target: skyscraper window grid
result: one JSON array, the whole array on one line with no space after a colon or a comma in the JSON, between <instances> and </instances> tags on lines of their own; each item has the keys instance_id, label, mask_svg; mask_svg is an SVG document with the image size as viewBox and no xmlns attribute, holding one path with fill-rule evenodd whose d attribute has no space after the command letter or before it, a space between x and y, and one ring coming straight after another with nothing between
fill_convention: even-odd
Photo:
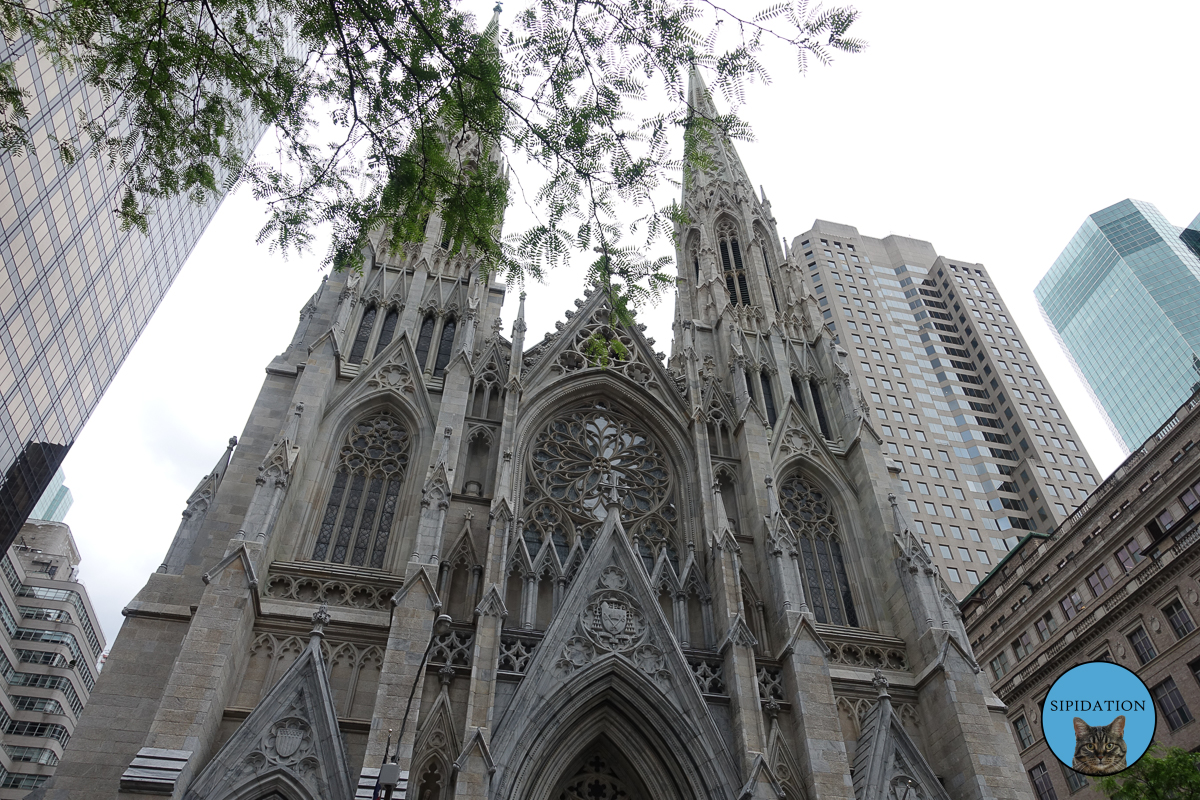
<instances>
[{"instance_id":1,"label":"skyscraper window grid","mask_svg":"<svg viewBox=\"0 0 1200 800\"><path fill-rule=\"evenodd\" d=\"M805 266L815 293L831 302L821 307L826 325L837 337L850 373L891 458L899 465L906 498L899 498L926 543L956 539L990 546L997 562L1016 541L1030 531L1049 532L1084 502L1099 480L1093 462L983 264L946 259L929 242L898 236L872 240L850 226L818 220L811 230L795 238L791 248ZM961 596L972 588L954 548L931 547L935 563L945 568L950 587ZM947 496L951 502L929 502L921 495Z\"/></svg>"},{"instance_id":2,"label":"skyscraper window grid","mask_svg":"<svg viewBox=\"0 0 1200 800\"><path fill-rule=\"evenodd\" d=\"M77 76L64 74L38 54L29 38L0 41L0 59L14 65L17 83L27 89L32 152L0 161L0 175L5 191L0 192L0 363L0 543L10 541L45 490L73 442L218 207L219 197L198 205L185 196L158 203L151 212L148 232L122 231L114 212L119 176L88 156L67 165L53 143L73 140L80 130L74 112L95 113L104 101ZM245 148L253 149L264 127L251 120L243 136Z\"/></svg>"},{"instance_id":3,"label":"skyscraper window grid","mask_svg":"<svg viewBox=\"0 0 1200 800\"><path fill-rule=\"evenodd\" d=\"M1141 444L1189 395L1198 379L1195 356L1200 349L1200 257L1188 242L1200 242L1200 238L1171 224L1151 203L1126 199L1087 218L1034 291L1052 331L1127 452ZM1127 335L1112 335L1114 325L1128 327Z\"/></svg>"}]
</instances>

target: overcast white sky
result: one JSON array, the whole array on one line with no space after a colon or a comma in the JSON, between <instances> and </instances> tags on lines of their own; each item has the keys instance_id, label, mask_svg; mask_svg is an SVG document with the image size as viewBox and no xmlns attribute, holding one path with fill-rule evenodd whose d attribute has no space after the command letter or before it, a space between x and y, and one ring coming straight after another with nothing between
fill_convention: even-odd
<instances>
[{"instance_id":1,"label":"overcast white sky","mask_svg":"<svg viewBox=\"0 0 1200 800\"><path fill-rule=\"evenodd\" d=\"M1120 464L1121 454L1041 319L1031 291L1087 215L1128 196L1152 202L1176 225L1186 225L1200 210L1195 94L1200 58L1194 32L1200 29L1200 3L1182 0L972 3L946 0L861 0L856 34L869 40L869 50L798 76L788 53L768 59L774 83L750 87L742 115L756 130L757 141L737 147L751 178L766 188L781 232L789 241L819 218L849 224L875 238L895 233L931 241L943 256L985 263L1104 475ZM177 527L185 499L224 450L227 437L240 433L271 357L285 349L301 308L319 283L319 255L285 261L254 242L262 211L244 191L226 200L63 464L76 502L67 517L83 555L82 573L110 644L121 625L120 611L162 560ZM582 292L577 274L563 272L529 291L529 342L537 341ZM664 352L670 347L670 301L643 316ZM1137 335L1119 320L1113 320L1114 335ZM493 0L478 0L479 12L488 17ZM512 296L505 312L509 322L516 306Z\"/></svg>"}]
</instances>

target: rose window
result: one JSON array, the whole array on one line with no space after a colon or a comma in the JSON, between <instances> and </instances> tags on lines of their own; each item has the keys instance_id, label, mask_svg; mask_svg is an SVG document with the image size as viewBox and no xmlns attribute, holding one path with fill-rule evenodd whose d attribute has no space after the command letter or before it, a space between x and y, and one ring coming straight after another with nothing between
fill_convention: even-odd
<instances>
[{"instance_id":1,"label":"rose window","mask_svg":"<svg viewBox=\"0 0 1200 800\"><path fill-rule=\"evenodd\" d=\"M797 475L782 483L780 494L783 512L798 540L802 558L801 572L807 600L818 622L857 627L858 623L840 541L838 523L833 513L830 500L822 490L810 484Z\"/></svg>"},{"instance_id":2,"label":"rose window","mask_svg":"<svg viewBox=\"0 0 1200 800\"><path fill-rule=\"evenodd\" d=\"M635 545L651 570L659 552L665 551L677 567L678 560L676 495L672 474L664 451L654 438L613 403L597 402L557 416L536 434L530 447L526 471L524 498L525 542L533 558L543 545L553 545L563 561L577 538L587 549L606 515L605 502L615 484L622 523L635 539Z\"/></svg>"}]
</instances>

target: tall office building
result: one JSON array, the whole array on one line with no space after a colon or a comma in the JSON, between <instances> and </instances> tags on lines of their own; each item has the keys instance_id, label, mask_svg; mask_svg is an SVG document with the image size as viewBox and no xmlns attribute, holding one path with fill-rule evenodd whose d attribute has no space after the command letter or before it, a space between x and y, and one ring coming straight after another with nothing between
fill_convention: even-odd
<instances>
[{"instance_id":1,"label":"tall office building","mask_svg":"<svg viewBox=\"0 0 1200 800\"><path fill-rule=\"evenodd\" d=\"M99 674L98 661L105 643L85 588L78 580L79 553L68 526L56 522L32 521L23 526L16 542L0 560L5 579L0 580L0 800L15 800L42 785L55 771Z\"/></svg>"},{"instance_id":2,"label":"tall office building","mask_svg":"<svg viewBox=\"0 0 1200 800\"><path fill-rule=\"evenodd\" d=\"M68 450L219 205L219 198L198 206L183 197L156 205L147 236L137 231L122 232L113 211L117 203L118 176L90 157L68 166L58 157L53 138L71 140L78 131L77 110L96 113L104 102L79 79L62 74L36 52L33 43L27 37L13 42L0 38L0 60L15 65L18 84L28 90L33 153L0 159L4 185L0 198L0 420L0 550L7 547L46 488ZM261 135L261 126L252 125L244 144L251 149Z\"/></svg>"},{"instance_id":3,"label":"tall office building","mask_svg":"<svg viewBox=\"0 0 1200 800\"><path fill-rule=\"evenodd\" d=\"M1182 401L1190 396L1200 373L1200 215L1185 230L1170 224L1153 204L1127 199L1089 216L1034 291L1047 320L1126 453L1138 447Z\"/></svg>"},{"instance_id":4,"label":"tall office building","mask_svg":"<svg viewBox=\"0 0 1200 800\"><path fill-rule=\"evenodd\" d=\"M903 500L929 552L958 596L964 596L1027 530L1048 531L1066 519L1097 485L1097 469L983 265L939 256L929 242L892 235L880 240L863 236L851 226L819 221L792 242L792 256L804 265L827 326L846 353L855 384L889 455L900 466Z\"/></svg>"},{"instance_id":5,"label":"tall office building","mask_svg":"<svg viewBox=\"0 0 1200 800\"><path fill-rule=\"evenodd\" d=\"M73 504L73 497L69 488L65 484L65 477L63 470L59 468L29 515L29 519L56 522L62 522Z\"/></svg>"}]
</instances>

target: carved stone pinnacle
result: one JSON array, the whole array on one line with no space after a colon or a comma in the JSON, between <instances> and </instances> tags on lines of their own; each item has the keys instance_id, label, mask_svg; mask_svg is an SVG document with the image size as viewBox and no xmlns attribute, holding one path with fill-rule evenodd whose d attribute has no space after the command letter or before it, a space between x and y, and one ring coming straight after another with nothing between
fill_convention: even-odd
<instances>
[{"instance_id":1,"label":"carved stone pinnacle","mask_svg":"<svg viewBox=\"0 0 1200 800\"><path fill-rule=\"evenodd\" d=\"M891 697L888 693L889 682L887 678L883 676L882 670L877 668L874 672L874 677L871 682L878 692L878 696L881 700L886 697Z\"/></svg>"},{"instance_id":2,"label":"carved stone pinnacle","mask_svg":"<svg viewBox=\"0 0 1200 800\"><path fill-rule=\"evenodd\" d=\"M312 627L310 635L313 642L317 641L324 636L324 627L330 623L332 618L328 611L328 605L323 602L312 616Z\"/></svg>"}]
</instances>

